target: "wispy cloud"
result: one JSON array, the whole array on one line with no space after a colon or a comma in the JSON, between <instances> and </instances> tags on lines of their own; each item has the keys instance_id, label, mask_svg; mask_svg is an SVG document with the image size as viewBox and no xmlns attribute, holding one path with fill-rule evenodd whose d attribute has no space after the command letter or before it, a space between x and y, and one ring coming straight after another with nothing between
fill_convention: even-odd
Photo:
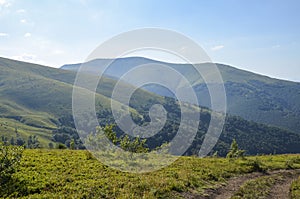
<instances>
[{"instance_id":1,"label":"wispy cloud","mask_svg":"<svg viewBox=\"0 0 300 199\"><path fill-rule=\"evenodd\" d=\"M17 60L24 61L34 61L35 60L37 56L33 54L22 53L24 54L20 55L14 56L12 58Z\"/></svg>"},{"instance_id":2,"label":"wispy cloud","mask_svg":"<svg viewBox=\"0 0 300 199\"><path fill-rule=\"evenodd\" d=\"M226 46L222 45L216 45L218 46L211 47L211 51L218 51L224 48Z\"/></svg>"},{"instance_id":3,"label":"wispy cloud","mask_svg":"<svg viewBox=\"0 0 300 199\"><path fill-rule=\"evenodd\" d=\"M273 45L272 48L275 49L282 47L278 44L277 45Z\"/></svg>"},{"instance_id":4,"label":"wispy cloud","mask_svg":"<svg viewBox=\"0 0 300 199\"><path fill-rule=\"evenodd\" d=\"M25 36L23 37L31 37L31 33L27 33L23 35Z\"/></svg>"},{"instance_id":5,"label":"wispy cloud","mask_svg":"<svg viewBox=\"0 0 300 199\"><path fill-rule=\"evenodd\" d=\"M45 65L45 62L39 59L38 60L38 56L34 54L24 53L23 54L15 56L12 56L9 58L21 61L34 63L38 64Z\"/></svg>"},{"instance_id":6,"label":"wispy cloud","mask_svg":"<svg viewBox=\"0 0 300 199\"><path fill-rule=\"evenodd\" d=\"M7 0L0 0L0 7L7 7L11 6L11 2Z\"/></svg>"},{"instance_id":7,"label":"wispy cloud","mask_svg":"<svg viewBox=\"0 0 300 199\"><path fill-rule=\"evenodd\" d=\"M0 33L0 37L5 37L10 36L6 33Z\"/></svg>"},{"instance_id":8,"label":"wispy cloud","mask_svg":"<svg viewBox=\"0 0 300 199\"><path fill-rule=\"evenodd\" d=\"M26 10L24 9L18 9L16 12L21 14L26 13Z\"/></svg>"},{"instance_id":9,"label":"wispy cloud","mask_svg":"<svg viewBox=\"0 0 300 199\"><path fill-rule=\"evenodd\" d=\"M34 21L33 21L29 19L29 20L24 18L20 20L20 23L24 25L33 26L34 26Z\"/></svg>"}]
</instances>

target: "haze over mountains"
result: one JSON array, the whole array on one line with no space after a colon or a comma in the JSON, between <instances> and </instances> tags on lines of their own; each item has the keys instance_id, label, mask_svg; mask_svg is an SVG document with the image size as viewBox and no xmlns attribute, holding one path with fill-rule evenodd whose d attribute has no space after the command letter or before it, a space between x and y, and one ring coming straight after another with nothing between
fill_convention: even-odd
<instances>
[{"instance_id":1,"label":"haze over mountains","mask_svg":"<svg viewBox=\"0 0 300 199\"><path fill-rule=\"evenodd\" d=\"M238 142L248 154L267 153L291 153L300 152L300 137L297 130L299 118L300 103L299 96L299 83L283 81L260 76L223 65L218 65L224 80L227 92L229 110L231 114L245 116L245 118L281 127L279 128L248 121L242 118L228 115L225 127L218 143L214 150L219 151L221 155L226 154L232 139L236 138ZM75 130L72 115L72 97L73 83L75 79L78 65L70 65L62 67L64 70L2 58L0 60L0 134L9 137L14 137L17 131L25 139L30 135L38 135L44 147L50 142L68 143L72 139L76 139L76 144L80 145L80 140ZM130 102L132 116L137 123L143 125L149 122L148 109L154 104L162 104L168 112L168 120L163 129L153 139L149 139L147 143L150 148L154 148L158 145L172 138L177 131L180 120L180 111L175 99L159 95L170 95L163 89L153 86L146 88L158 94L154 94L139 88L135 93ZM116 80L122 73L139 64L157 61L142 58L128 58L117 60L107 77L104 77L98 86L96 97L96 107L99 124L114 123L110 108L111 96ZM197 154L200 148L210 120L210 110L202 107L199 131L186 155ZM200 102L206 102L201 105L209 107L209 100L204 100L206 91L202 79L194 79L190 65L174 64L168 65L189 76L195 89L199 94ZM95 60L95 67L99 67L106 60ZM87 73L87 79L95 77ZM124 88L133 86L123 83ZM257 116L262 114L261 119ZM120 103L120 107L125 106ZM191 108L199 108L191 106Z\"/></svg>"},{"instance_id":2,"label":"haze over mountains","mask_svg":"<svg viewBox=\"0 0 300 199\"><path fill-rule=\"evenodd\" d=\"M229 114L240 116L246 119L286 129L300 134L300 83L276 79L242 70L226 65L220 64L216 64L222 76L227 96L227 109ZM93 73L112 61L105 73L107 75L118 79L124 74L138 65L149 64L162 64L170 67L178 71L186 77L191 83L197 94L198 100L201 106L210 107L210 99L208 90L206 85L202 78L201 79L191 64L181 64L167 63L139 57L134 57L130 58L123 58L114 60L104 59L100 59L94 60L85 64L86 70ZM144 89L163 96L173 96L168 90L156 85L149 85ZM81 64L69 64L61 67L62 69L75 71L79 68ZM208 68L211 63L197 64L200 69Z\"/></svg>"}]
</instances>

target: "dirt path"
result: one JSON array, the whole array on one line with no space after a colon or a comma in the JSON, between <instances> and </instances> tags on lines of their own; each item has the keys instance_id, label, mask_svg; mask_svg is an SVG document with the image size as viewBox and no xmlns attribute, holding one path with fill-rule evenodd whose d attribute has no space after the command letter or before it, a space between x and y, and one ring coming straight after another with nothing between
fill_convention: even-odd
<instances>
[{"instance_id":1,"label":"dirt path","mask_svg":"<svg viewBox=\"0 0 300 199\"><path fill-rule=\"evenodd\" d=\"M242 184L250 179L254 179L256 178L264 175L263 173L253 172L255 173L246 174L239 176L230 178L227 182L226 185L220 187L216 189L206 189L206 190L203 196L187 197L188 198L207 199L225 199L229 198L239 189Z\"/></svg>"},{"instance_id":2,"label":"dirt path","mask_svg":"<svg viewBox=\"0 0 300 199\"><path fill-rule=\"evenodd\" d=\"M283 180L278 181L271 189L271 191L267 199L288 199L289 197L289 192L292 181L300 175L300 170L280 170L276 171L272 171L267 173L256 173L258 172L243 175L241 176L234 177L228 180L226 185L220 187L216 189L209 189L205 191L205 196L187 197L188 198L209 199L228 199L232 197L236 191L238 191L241 185L243 185L246 181L258 178L258 177L272 175L281 174L284 176Z\"/></svg>"},{"instance_id":3,"label":"dirt path","mask_svg":"<svg viewBox=\"0 0 300 199\"><path fill-rule=\"evenodd\" d=\"M298 177L299 175L299 171L291 171L286 173L285 172L284 179L273 186L269 195L268 199L286 199L290 198L290 188L292 181Z\"/></svg>"},{"instance_id":4,"label":"dirt path","mask_svg":"<svg viewBox=\"0 0 300 199\"><path fill-rule=\"evenodd\" d=\"M241 176L235 177L229 180L226 186L222 187L218 192L220 192L216 195L211 197L211 198L218 199L227 199L231 197L240 187L243 184L250 179L254 179L264 175L261 173L250 173L252 174L248 174Z\"/></svg>"},{"instance_id":5,"label":"dirt path","mask_svg":"<svg viewBox=\"0 0 300 199\"><path fill-rule=\"evenodd\" d=\"M231 197L240 187L243 184L247 181L251 179L254 179L262 176L265 174L256 172L254 173L247 174L240 176L239 176L229 179L226 186L219 188L217 195L214 195L208 198L217 199L227 199Z\"/></svg>"}]
</instances>

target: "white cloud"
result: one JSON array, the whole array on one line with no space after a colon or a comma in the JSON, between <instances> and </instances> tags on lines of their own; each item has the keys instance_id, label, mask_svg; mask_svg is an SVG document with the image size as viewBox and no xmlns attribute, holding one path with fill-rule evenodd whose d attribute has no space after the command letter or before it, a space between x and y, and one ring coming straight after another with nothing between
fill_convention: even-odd
<instances>
[{"instance_id":1,"label":"white cloud","mask_svg":"<svg viewBox=\"0 0 300 199\"><path fill-rule=\"evenodd\" d=\"M15 12L22 14L22 13L26 13L26 10L24 9L19 9Z\"/></svg>"},{"instance_id":2,"label":"white cloud","mask_svg":"<svg viewBox=\"0 0 300 199\"><path fill-rule=\"evenodd\" d=\"M11 6L11 2L7 0L0 0L0 7L7 7Z\"/></svg>"},{"instance_id":3,"label":"white cloud","mask_svg":"<svg viewBox=\"0 0 300 199\"><path fill-rule=\"evenodd\" d=\"M0 33L0 37L5 37L10 36L6 33Z\"/></svg>"},{"instance_id":4,"label":"white cloud","mask_svg":"<svg viewBox=\"0 0 300 199\"><path fill-rule=\"evenodd\" d=\"M21 19L20 22L21 23L25 25L32 26L34 26L34 22L30 20L25 19Z\"/></svg>"},{"instance_id":5,"label":"white cloud","mask_svg":"<svg viewBox=\"0 0 300 199\"><path fill-rule=\"evenodd\" d=\"M31 33L27 33L23 35L25 36L23 37L31 37Z\"/></svg>"},{"instance_id":6,"label":"white cloud","mask_svg":"<svg viewBox=\"0 0 300 199\"><path fill-rule=\"evenodd\" d=\"M211 51L217 51L222 49L226 46L222 45L218 45L213 47L212 46Z\"/></svg>"},{"instance_id":7,"label":"white cloud","mask_svg":"<svg viewBox=\"0 0 300 199\"><path fill-rule=\"evenodd\" d=\"M12 58L17 60L24 61L32 61L36 59L36 55L32 54L23 53L22 55L12 56Z\"/></svg>"},{"instance_id":8,"label":"white cloud","mask_svg":"<svg viewBox=\"0 0 300 199\"><path fill-rule=\"evenodd\" d=\"M27 62L39 64L43 65L46 63L42 61L38 59L37 60L37 55L34 54L24 53L23 54L15 56L11 56L10 58L16 60Z\"/></svg>"}]
</instances>

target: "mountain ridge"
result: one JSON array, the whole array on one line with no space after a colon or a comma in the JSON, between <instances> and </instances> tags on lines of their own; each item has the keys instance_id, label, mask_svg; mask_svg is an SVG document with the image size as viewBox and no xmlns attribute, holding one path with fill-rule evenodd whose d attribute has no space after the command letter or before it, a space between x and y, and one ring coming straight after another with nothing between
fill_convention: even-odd
<instances>
[{"instance_id":1,"label":"mountain ridge","mask_svg":"<svg viewBox=\"0 0 300 199\"><path fill-rule=\"evenodd\" d=\"M242 117L248 120L280 127L299 133L300 125L300 83L291 81L283 80L266 76L243 70L238 69L234 67L222 64L216 64L222 76L227 95L228 113ZM130 70L139 65L153 63L164 64L176 70L186 77L191 83L197 94L198 100L201 106L210 108L210 99L208 90L204 80L197 75L197 71L189 64L175 64L162 62L146 58L134 57L132 58L129 57L125 58L116 59L104 73L117 79ZM84 64L87 72L95 73L95 71L102 70L103 65L112 61L112 59L96 59ZM144 88L147 90L162 96L175 97L170 92L156 85L151 85ZM76 71L81 64L65 65L61 67L62 69ZM199 68L208 66L214 63L205 63L203 64L196 64Z\"/></svg>"},{"instance_id":2,"label":"mountain ridge","mask_svg":"<svg viewBox=\"0 0 300 199\"><path fill-rule=\"evenodd\" d=\"M203 63L192 63L192 65L209 64L213 64L226 67L233 69L236 69L245 73L261 76L263 78L267 78L271 80L287 82L294 83L299 83L300 85L300 82L298 81L283 79L276 77L274 77L264 74L257 73L257 72L239 68L239 67L228 64L216 62L205 62ZM146 61L147 61L170 64L175 65L191 65L188 63L180 63L157 60L145 57L139 56L132 56L134 57L130 57L116 58L117 59L111 58L100 58L88 61L91 62L93 62L99 60L111 61L116 60L123 60L125 61L131 59L142 59ZM76 62L78 63L73 63L65 64L57 68L67 70L76 70L75 68L73 69L74 66L78 66L83 64L84 63L89 63L87 62Z\"/></svg>"},{"instance_id":3,"label":"mountain ridge","mask_svg":"<svg viewBox=\"0 0 300 199\"><path fill-rule=\"evenodd\" d=\"M43 147L47 147L47 143L54 142L70 145L70 140L74 139L78 148L84 148L76 131L72 115L72 97L73 83L77 74L73 71L68 71L1 58L0 59L0 135L9 138L17 136L16 132L26 140L31 135L38 135ZM240 117L233 117L227 114L227 120L220 138L214 150L219 152L222 156L226 155L231 143L232 139L236 139L239 144L240 142L248 154L269 154L275 151L278 153L291 153L300 152L300 136L290 131L274 127L247 121ZM146 124L150 121L149 110L153 104L162 104L166 109L168 113L168 119L162 131L152 138L147 140L147 145L152 149L173 138L180 123L180 109L176 101L171 98L159 96L143 90L139 88L133 95L130 102L130 108L133 119L137 124L142 125ZM112 91L117 81L104 76L96 90L96 102L95 106L99 123L102 125L114 123L113 117L111 111L109 110ZM196 155L200 148L204 138L210 119L210 111L200 106L201 113L199 130L191 146L186 153L186 155ZM120 111L124 105L120 103ZM132 85L124 84L125 88ZM189 106L193 109L199 107ZM86 76L88 80L92 76ZM120 131L116 130L120 136ZM254 148L253 142L256 143Z\"/></svg>"}]
</instances>

